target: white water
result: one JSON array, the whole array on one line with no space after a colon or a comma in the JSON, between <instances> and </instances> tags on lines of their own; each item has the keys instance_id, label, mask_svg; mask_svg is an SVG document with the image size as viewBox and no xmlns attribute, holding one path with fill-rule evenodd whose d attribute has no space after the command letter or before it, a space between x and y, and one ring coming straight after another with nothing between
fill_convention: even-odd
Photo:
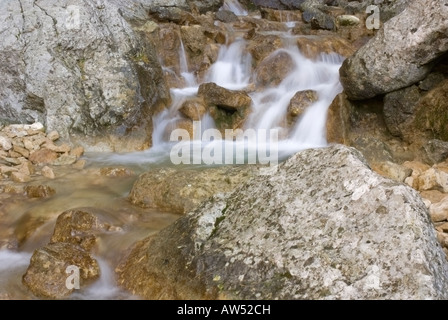
<instances>
[{"instance_id":1,"label":"white water","mask_svg":"<svg viewBox=\"0 0 448 320\"><path fill-rule=\"evenodd\" d=\"M335 96L342 91L339 79L339 69L343 61L342 57L336 54L322 54L315 60L311 60L302 55L296 46L286 44L294 42L289 34L285 34L285 48L275 51L272 55L282 52L288 54L294 63L289 73L278 86L260 89L249 94L253 100L252 111L243 129L253 129L278 130L279 134L278 151L280 161L301 150L327 146L325 126L328 108ZM191 82L184 88L171 89L172 105L153 118L153 147L146 151L120 155L114 154L97 160L124 163L157 163L169 161L169 155L174 143L169 141L171 132L177 128L177 123L184 118L178 110L186 99L196 96L199 84ZM232 43L221 47L217 60L210 68L203 82L212 82L231 90L241 90L247 88L253 81L254 73L252 69L252 59L249 53L245 52L246 42L242 39L237 39ZM305 90L315 90L320 98L305 111L292 128L286 128L286 119L287 109L291 99L297 92ZM210 142L200 141L194 142L202 145L202 150L207 146L221 144L224 152L224 148L233 148L239 150L236 142L226 140ZM181 46L180 61L183 77L187 79L194 76L188 73L185 52ZM203 118L201 124L201 132L214 127L214 122L208 113ZM246 141L245 150L269 148L269 143L249 146ZM237 158L242 155L233 156Z\"/></svg>"},{"instance_id":2,"label":"white water","mask_svg":"<svg viewBox=\"0 0 448 320\"><path fill-rule=\"evenodd\" d=\"M122 300L137 299L128 293L121 290L116 286L116 283L113 270L108 264L107 262L100 258L95 257L99 265L101 274L99 279L92 284L88 286L84 289L79 291L75 291L71 294L70 299L79 300L115 300L119 299Z\"/></svg>"},{"instance_id":3,"label":"white water","mask_svg":"<svg viewBox=\"0 0 448 320\"><path fill-rule=\"evenodd\" d=\"M210 68L204 82L213 82L222 87L233 90L237 90L242 89L248 86L250 80L252 59L250 53L244 53L246 42L242 39L236 39L234 42L227 46L222 46L219 52L218 59Z\"/></svg>"},{"instance_id":4,"label":"white water","mask_svg":"<svg viewBox=\"0 0 448 320\"><path fill-rule=\"evenodd\" d=\"M247 10L245 10L241 4L236 0L224 0L223 7L222 5L221 10L225 10L233 12L235 15L240 16L247 16L248 14Z\"/></svg>"}]
</instances>

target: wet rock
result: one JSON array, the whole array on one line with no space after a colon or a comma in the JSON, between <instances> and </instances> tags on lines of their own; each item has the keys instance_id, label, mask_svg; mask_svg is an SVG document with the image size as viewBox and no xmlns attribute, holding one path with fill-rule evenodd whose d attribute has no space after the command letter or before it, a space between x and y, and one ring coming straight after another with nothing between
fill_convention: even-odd
<instances>
[{"instance_id":1,"label":"wet rock","mask_svg":"<svg viewBox=\"0 0 448 320\"><path fill-rule=\"evenodd\" d=\"M76 209L68 210L58 216L52 237L51 236L50 244L57 243L69 243L80 247L89 252L96 244L97 238L96 234L105 228L96 215L98 214L98 210L93 208L78 208Z\"/></svg>"},{"instance_id":2,"label":"wet rock","mask_svg":"<svg viewBox=\"0 0 448 320\"><path fill-rule=\"evenodd\" d=\"M321 36L317 37L309 36L301 36L297 38L297 45L301 53L308 58L314 60L318 58L322 53L330 54L331 53L337 53L342 56L347 57L351 56L355 50L353 46L346 40L336 35L330 36Z\"/></svg>"},{"instance_id":3,"label":"wet rock","mask_svg":"<svg viewBox=\"0 0 448 320\"><path fill-rule=\"evenodd\" d=\"M199 121L206 112L205 102L201 99L191 99L193 100L188 100L184 102L179 110L180 112L188 118L194 121Z\"/></svg>"},{"instance_id":4,"label":"wet rock","mask_svg":"<svg viewBox=\"0 0 448 320\"><path fill-rule=\"evenodd\" d=\"M47 166L44 166L41 170L41 174L46 178L50 179L54 179L55 177L54 170Z\"/></svg>"},{"instance_id":5,"label":"wet rock","mask_svg":"<svg viewBox=\"0 0 448 320\"><path fill-rule=\"evenodd\" d=\"M403 138L407 141L412 140L412 138L414 131L412 126L415 114L415 108L420 98L420 94L417 86L413 86L387 94L384 99L384 105L383 112L386 125L389 131L393 136L397 136Z\"/></svg>"},{"instance_id":6,"label":"wet rock","mask_svg":"<svg viewBox=\"0 0 448 320\"><path fill-rule=\"evenodd\" d=\"M371 171L358 151L338 145L327 148L307 150L297 154L278 166L277 171L271 175L253 177L230 195L210 199L189 215L182 217L157 235L138 242L116 269L119 284L130 291L145 298L182 299L188 298L279 299L446 299L448 295L448 265L425 206L417 192L409 187L382 177Z\"/></svg>"},{"instance_id":7,"label":"wet rock","mask_svg":"<svg viewBox=\"0 0 448 320\"><path fill-rule=\"evenodd\" d=\"M206 46L208 39L205 35L205 31L203 27L199 25L194 25L192 26L181 26L180 30L185 50L189 58L189 67L197 71L202 60L202 55Z\"/></svg>"},{"instance_id":8,"label":"wet rock","mask_svg":"<svg viewBox=\"0 0 448 320\"><path fill-rule=\"evenodd\" d=\"M58 157L57 153L48 149L44 148L42 148L31 153L29 159L33 164L38 164L38 165L51 163L57 159Z\"/></svg>"},{"instance_id":9,"label":"wet rock","mask_svg":"<svg viewBox=\"0 0 448 320\"><path fill-rule=\"evenodd\" d=\"M448 8L443 1L433 0L416 0L409 3L406 9L394 18L386 22L373 39L371 40L351 57L344 61L340 71L342 85L350 99L366 99L407 87L424 79L430 72L436 59L448 50L447 32L448 26Z\"/></svg>"},{"instance_id":10,"label":"wet rock","mask_svg":"<svg viewBox=\"0 0 448 320\"><path fill-rule=\"evenodd\" d=\"M73 155L66 155L64 154L56 159L50 163L55 166L65 166L73 164L77 161L77 157Z\"/></svg>"},{"instance_id":11,"label":"wet rock","mask_svg":"<svg viewBox=\"0 0 448 320\"><path fill-rule=\"evenodd\" d=\"M350 121L351 110L353 106L352 105L344 93L342 93L337 95L328 109L328 112L326 126L326 135L328 143L337 143L342 144L349 145L350 139L349 137L351 128Z\"/></svg>"},{"instance_id":12,"label":"wet rock","mask_svg":"<svg viewBox=\"0 0 448 320\"><path fill-rule=\"evenodd\" d=\"M203 98L209 110L210 114L213 118L218 129L222 131L226 129L232 129L241 128L250 112L252 101L248 94L243 91L231 90L221 87L213 83L207 83L199 85L198 95Z\"/></svg>"},{"instance_id":13,"label":"wet rock","mask_svg":"<svg viewBox=\"0 0 448 320\"><path fill-rule=\"evenodd\" d=\"M56 192L53 188L47 185L30 185L25 187L25 194L30 198L47 198L53 196Z\"/></svg>"},{"instance_id":14,"label":"wet rock","mask_svg":"<svg viewBox=\"0 0 448 320\"><path fill-rule=\"evenodd\" d=\"M256 168L248 167L249 168L225 166L226 167L192 170L158 169L147 172L141 175L134 184L130 193L129 199L132 203L145 208L148 207L159 208L168 211L181 214L186 213L194 209L202 202L213 195L222 192L227 193L235 189L238 185L242 184L257 172Z\"/></svg>"},{"instance_id":15,"label":"wet rock","mask_svg":"<svg viewBox=\"0 0 448 320\"><path fill-rule=\"evenodd\" d=\"M220 21L227 23L238 21L238 18L233 12L225 10L221 10L215 13L215 18Z\"/></svg>"},{"instance_id":16,"label":"wet rock","mask_svg":"<svg viewBox=\"0 0 448 320\"><path fill-rule=\"evenodd\" d=\"M274 35L270 35L256 34L247 45L247 50L252 56L254 60L256 66L273 52L283 47L283 43L280 37Z\"/></svg>"},{"instance_id":17,"label":"wet rock","mask_svg":"<svg viewBox=\"0 0 448 320\"><path fill-rule=\"evenodd\" d=\"M12 181L19 183L22 183L31 181L31 177L28 175L24 173L18 172L12 172L10 177Z\"/></svg>"},{"instance_id":18,"label":"wet rock","mask_svg":"<svg viewBox=\"0 0 448 320\"><path fill-rule=\"evenodd\" d=\"M304 91L300 91L295 94L291 100L289 105L288 108L288 115L294 118L301 116L305 111L305 110L318 100L318 95L316 91L310 90L306 90Z\"/></svg>"},{"instance_id":19,"label":"wet rock","mask_svg":"<svg viewBox=\"0 0 448 320\"><path fill-rule=\"evenodd\" d=\"M135 175L135 173L131 170L127 168L123 167L115 168L110 167L106 168L101 168L100 171L100 175L108 177L130 177Z\"/></svg>"},{"instance_id":20,"label":"wet rock","mask_svg":"<svg viewBox=\"0 0 448 320\"><path fill-rule=\"evenodd\" d=\"M280 50L273 53L268 57L261 62L255 71L256 75L256 85L261 86L270 86L274 87L279 85L284 78L295 68L294 62L291 56L285 51Z\"/></svg>"},{"instance_id":21,"label":"wet rock","mask_svg":"<svg viewBox=\"0 0 448 320\"><path fill-rule=\"evenodd\" d=\"M217 106L222 109L227 110L231 112L247 108L251 106L252 102L251 98L243 91L230 90L225 88L221 87L214 83L206 83L200 85L198 91L198 96L203 97L207 105L213 105Z\"/></svg>"},{"instance_id":22,"label":"wet rock","mask_svg":"<svg viewBox=\"0 0 448 320\"><path fill-rule=\"evenodd\" d=\"M93 280L98 278L100 274L100 270L97 261L91 257L89 253L79 247L69 243L53 243L35 251L32 256L29 267L23 277L23 283L32 293L38 297L55 299L67 297L73 292L74 288L70 289L66 282L71 273L69 267L72 266L79 268L80 276L80 285L81 287Z\"/></svg>"},{"instance_id":23,"label":"wet rock","mask_svg":"<svg viewBox=\"0 0 448 320\"><path fill-rule=\"evenodd\" d=\"M180 120L176 122L176 129L178 129L185 130L188 134L188 138L189 140L193 140L194 138L194 125L192 120L190 119L180 119Z\"/></svg>"}]
</instances>

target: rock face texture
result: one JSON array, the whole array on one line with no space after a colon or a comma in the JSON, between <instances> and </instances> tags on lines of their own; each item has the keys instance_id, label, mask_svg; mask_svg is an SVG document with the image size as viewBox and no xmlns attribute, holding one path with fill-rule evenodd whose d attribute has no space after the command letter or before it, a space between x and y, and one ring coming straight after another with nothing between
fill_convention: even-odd
<instances>
[{"instance_id":1,"label":"rock face texture","mask_svg":"<svg viewBox=\"0 0 448 320\"><path fill-rule=\"evenodd\" d=\"M448 0L417 0L409 3L405 10L385 23L375 36L353 56L346 60L340 70L341 80L349 99L357 100L370 98L407 87L425 78L430 72L436 60L448 50Z\"/></svg>"},{"instance_id":2,"label":"rock face texture","mask_svg":"<svg viewBox=\"0 0 448 320\"><path fill-rule=\"evenodd\" d=\"M197 210L183 217L157 235L138 242L116 270L121 285L136 294L152 299L179 298L311 299L446 299L448 295L448 266L430 220L428 211L417 192L407 186L382 177L370 170L358 150L335 144L329 148L310 150L299 153L277 167L272 168L272 174L254 177L225 198L217 196L202 204Z\"/></svg>"},{"instance_id":3,"label":"rock face texture","mask_svg":"<svg viewBox=\"0 0 448 320\"><path fill-rule=\"evenodd\" d=\"M0 44L0 58L2 62L0 69L0 109L1 119L17 122L28 122L41 121L50 130L57 130L65 140L77 134L93 136L107 132L124 131L138 124L137 116L145 112L169 99L168 90L163 79L162 69L156 57L155 50L150 42L145 41L143 34L144 27L134 28L122 15L130 14L144 16L144 11L134 4L132 10L126 7L131 6L130 1L119 2L98 1L94 3L81 1L30 0L16 1L9 0L0 2L0 31L3 39Z\"/></svg>"}]
</instances>

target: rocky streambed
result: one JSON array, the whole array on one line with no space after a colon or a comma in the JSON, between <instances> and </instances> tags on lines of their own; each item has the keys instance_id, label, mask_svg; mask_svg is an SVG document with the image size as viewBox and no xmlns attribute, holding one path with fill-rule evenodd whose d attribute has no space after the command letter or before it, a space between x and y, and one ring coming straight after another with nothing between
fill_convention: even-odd
<instances>
[{"instance_id":1,"label":"rocky streambed","mask_svg":"<svg viewBox=\"0 0 448 320\"><path fill-rule=\"evenodd\" d=\"M446 0L384 1L326 1L322 0L280 1L169 1L74 1L66 2L21 0L1 2L0 88L0 299L447 299L448 285L448 149L446 121L448 4ZM191 138L196 120L219 135L230 129L277 129L283 155L279 165L173 165L168 156L172 144L167 141L174 129L183 129ZM380 10L380 18L368 13L370 4ZM380 19L378 28L366 28L371 19Z\"/></svg>"}]
</instances>

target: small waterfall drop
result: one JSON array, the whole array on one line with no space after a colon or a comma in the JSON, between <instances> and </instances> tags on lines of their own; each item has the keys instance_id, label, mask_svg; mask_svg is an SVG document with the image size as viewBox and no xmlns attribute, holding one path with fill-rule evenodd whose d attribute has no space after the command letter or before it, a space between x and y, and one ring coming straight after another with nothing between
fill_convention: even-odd
<instances>
[{"instance_id":1,"label":"small waterfall drop","mask_svg":"<svg viewBox=\"0 0 448 320\"><path fill-rule=\"evenodd\" d=\"M222 5L221 10L227 10L233 12L235 15L240 16L247 16L248 14L247 10L245 10L241 4L236 0L224 0L223 7Z\"/></svg>"},{"instance_id":2,"label":"small waterfall drop","mask_svg":"<svg viewBox=\"0 0 448 320\"><path fill-rule=\"evenodd\" d=\"M204 82L213 82L222 87L233 90L238 90L247 87L249 83L251 75L251 67L252 59L250 54L244 52L246 42L242 39L236 39L234 42L227 46L222 46L219 52L218 59L210 68Z\"/></svg>"},{"instance_id":3,"label":"small waterfall drop","mask_svg":"<svg viewBox=\"0 0 448 320\"><path fill-rule=\"evenodd\" d=\"M285 53L289 55L292 61L291 70L278 85L261 88L249 93L253 101L251 113L244 125L243 130L253 130L268 133L272 130L277 130L279 139L275 147L280 161L299 151L308 148L327 146L325 126L328 108L335 96L343 90L339 80L339 69L343 61L342 57L337 54L320 54L314 61L303 56L295 44L296 37L285 32L284 38L285 46L271 54ZM170 142L170 136L180 122L187 119L178 111L186 100L196 97L199 86L193 74L189 72L185 50L182 43L179 55L182 76L185 80L185 88L171 88L172 105L153 117L153 147L146 151L108 157L109 161L135 164L144 163L167 162L173 147L178 142ZM253 81L252 58L246 49L247 42L239 37L231 43L221 46L216 62L212 64L205 76L203 82L213 82L222 87L232 90L247 90ZM225 158L225 150L236 150L243 153L243 158L255 150L268 151L272 145L257 141L255 146L247 142L224 140L209 139L205 141L194 141L185 143L190 143L200 150L208 149L220 145L223 150L219 152ZM289 103L296 92L313 89L317 94L319 98L297 119L292 127L288 128L285 121ZM216 127L214 121L208 112L201 119L201 133ZM234 155L234 159L241 158L241 155Z\"/></svg>"}]
</instances>

